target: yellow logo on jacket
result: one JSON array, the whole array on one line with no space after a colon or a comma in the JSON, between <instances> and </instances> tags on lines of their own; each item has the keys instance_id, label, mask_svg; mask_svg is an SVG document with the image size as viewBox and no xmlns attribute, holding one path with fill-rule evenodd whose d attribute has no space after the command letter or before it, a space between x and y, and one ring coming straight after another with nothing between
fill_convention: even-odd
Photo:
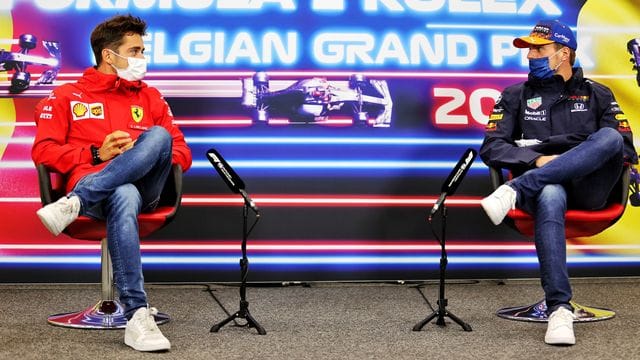
<instances>
[{"instance_id":1,"label":"yellow logo on jacket","mask_svg":"<svg viewBox=\"0 0 640 360\"><path fill-rule=\"evenodd\" d=\"M78 102L76 102L76 103L72 105L72 109L74 116L75 119L84 118L87 113L88 109L88 108L87 104Z\"/></svg>"},{"instance_id":2,"label":"yellow logo on jacket","mask_svg":"<svg viewBox=\"0 0 640 360\"><path fill-rule=\"evenodd\" d=\"M132 119L137 123L138 123L142 120L144 115L143 108L140 106L136 105L132 105L131 107L131 111Z\"/></svg>"},{"instance_id":3,"label":"yellow logo on jacket","mask_svg":"<svg viewBox=\"0 0 640 360\"><path fill-rule=\"evenodd\" d=\"M102 118L103 114L103 105L99 103L100 104L91 104L91 106L90 110L93 117Z\"/></svg>"}]
</instances>

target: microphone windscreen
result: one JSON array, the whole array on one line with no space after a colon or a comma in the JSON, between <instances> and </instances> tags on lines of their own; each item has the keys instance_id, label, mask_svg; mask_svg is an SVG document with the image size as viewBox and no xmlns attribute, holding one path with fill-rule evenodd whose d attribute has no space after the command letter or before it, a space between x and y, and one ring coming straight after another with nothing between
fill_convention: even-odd
<instances>
[{"instance_id":1,"label":"microphone windscreen","mask_svg":"<svg viewBox=\"0 0 640 360\"><path fill-rule=\"evenodd\" d=\"M441 192L443 193L447 193L447 195L452 195L456 190L458 186L468 171L477 154L475 150L469 147L462 155L461 157L450 173L446 180L442 185Z\"/></svg>"},{"instance_id":2,"label":"microphone windscreen","mask_svg":"<svg viewBox=\"0 0 640 360\"><path fill-rule=\"evenodd\" d=\"M217 150L212 148L206 151L207 157L216 171L219 173L224 182L228 185L232 192L236 193L240 193L240 190L245 188L245 184L242 180Z\"/></svg>"}]
</instances>

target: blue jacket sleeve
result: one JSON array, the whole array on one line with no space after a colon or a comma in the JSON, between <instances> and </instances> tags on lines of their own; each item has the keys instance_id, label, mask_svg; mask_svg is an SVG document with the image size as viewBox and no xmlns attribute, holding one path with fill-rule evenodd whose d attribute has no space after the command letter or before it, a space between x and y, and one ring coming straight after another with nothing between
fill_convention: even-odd
<instances>
[{"instance_id":1,"label":"blue jacket sleeve","mask_svg":"<svg viewBox=\"0 0 640 360\"><path fill-rule=\"evenodd\" d=\"M515 140L520 138L522 134L519 123L519 117L522 88L522 84L507 87L500 96L495 105L485 130L485 137L480 149L480 157L489 167L504 168L515 168L530 167L541 154L533 150L529 147L519 147L515 144Z\"/></svg>"}]
</instances>

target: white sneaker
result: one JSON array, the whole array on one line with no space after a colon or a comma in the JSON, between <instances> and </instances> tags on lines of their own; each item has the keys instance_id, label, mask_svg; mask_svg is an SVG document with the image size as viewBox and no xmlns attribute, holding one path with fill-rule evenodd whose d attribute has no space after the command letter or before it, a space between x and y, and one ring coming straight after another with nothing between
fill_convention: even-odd
<instances>
[{"instance_id":1,"label":"white sneaker","mask_svg":"<svg viewBox=\"0 0 640 360\"><path fill-rule=\"evenodd\" d=\"M575 345L575 338L573 328L573 322L576 317L573 312L564 307L560 307L552 313L549 317L548 325L545 337L545 343L552 345Z\"/></svg>"},{"instance_id":2,"label":"white sneaker","mask_svg":"<svg viewBox=\"0 0 640 360\"><path fill-rule=\"evenodd\" d=\"M491 194L481 200L481 205L494 225L500 224L511 209L515 209L516 199L517 194L514 189L507 185L501 185Z\"/></svg>"},{"instance_id":3,"label":"white sneaker","mask_svg":"<svg viewBox=\"0 0 640 360\"><path fill-rule=\"evenodd\" d=\"M169 341L160 331L156 323L153 315L157 314L157 309L144 307L138 309L130 320L127 321L124 340L125 344L139 351L156 351L169 350L171 346Z\"/></svg>"},{"instance_id":4,"label":"white sneaker","mask_svg":"<svg viewBox=\"0 0 640 360\"><path fill-rule=\"evenodd\" d=\"M70 224L78 217L81 205L80 204L80 200L78 196L72 196L68 198L64 196L55 202L47 205L36 212L38 216L46 228L54 235L58 235Z\"/></svg>"}]
</instances>

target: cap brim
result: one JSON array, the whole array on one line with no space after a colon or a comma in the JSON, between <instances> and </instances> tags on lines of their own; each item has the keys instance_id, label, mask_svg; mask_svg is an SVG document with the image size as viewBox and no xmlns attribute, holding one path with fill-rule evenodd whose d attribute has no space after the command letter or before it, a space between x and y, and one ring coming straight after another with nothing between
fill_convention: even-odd
<instances>
[{"instance_id":1,"label":"cap brim","mask_svg":"<svg viewBox=\"0 0 640 360\"><path fill-rule=\"evenodd\" d=\"M523 36L513 40L513 45L518 48L527 48L533 45L536 46L549 44L555 42L552 40L546 39L538 37L527 36Z\"/></svg>"}]
</instances>

